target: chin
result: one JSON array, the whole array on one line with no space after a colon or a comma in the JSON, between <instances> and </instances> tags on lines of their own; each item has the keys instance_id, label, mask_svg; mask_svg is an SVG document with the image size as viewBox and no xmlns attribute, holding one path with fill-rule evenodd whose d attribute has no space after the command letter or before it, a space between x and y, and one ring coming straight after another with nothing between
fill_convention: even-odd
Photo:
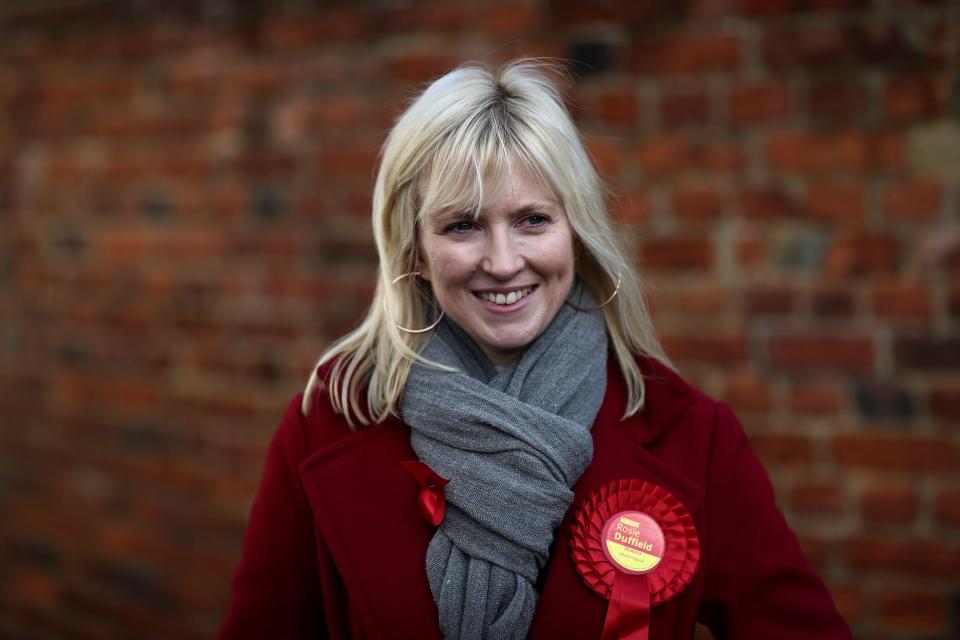
<instances>
[{"instance_id":1,"label":"chin","mask_svg":"<svg viewBox=\"0 0 960 640\"><path fill-rule=\"evenodd\" d=\"M538 334L531 330L505 336L502 332L495 336L483 336L482 340L488 348L500 352L509 353L522 350L529 346L536 338Z\"/></svg>"}]
</instances>

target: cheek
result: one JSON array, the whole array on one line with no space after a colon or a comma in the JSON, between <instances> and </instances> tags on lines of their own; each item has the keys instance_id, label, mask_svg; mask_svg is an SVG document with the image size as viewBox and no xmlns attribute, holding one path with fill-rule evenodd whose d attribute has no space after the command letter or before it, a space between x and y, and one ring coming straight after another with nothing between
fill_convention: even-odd
<instances>
[{"instance_id":1,"label":"cheek","mask_svg":"<svg viewBox=\"0 0 960 640\"><path fill-rule=\"evenodd\" d=\"M444 247L432 246L428 252L426 261L429 266L432 284L437 289L443 289L457 285L470 278L473 272L468 252L464 251L462 247Z\"/></svg>"},{"instance_id":2,"label":"cheek","mask_svg":"<svg viewBox=\"0 0 960 640\"><path fill-rule=\"evenodd\" d=\"M560 236L552 239L549 243L538 246L535 251L531 252L531 263L544 275L564 279L571 277L575 270L575 256L572 242L568 237Z\"/></svg>"}]
</instances>

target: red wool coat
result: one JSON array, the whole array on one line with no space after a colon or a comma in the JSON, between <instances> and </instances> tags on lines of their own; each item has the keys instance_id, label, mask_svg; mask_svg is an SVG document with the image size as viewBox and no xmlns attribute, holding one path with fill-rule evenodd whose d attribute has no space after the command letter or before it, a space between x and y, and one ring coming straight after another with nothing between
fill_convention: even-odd
<instances>
[{"instance_id":1,"label":"red wool coat","mask_svg":"<svg viewBox=\"0 0 960 640\"><path fill-rule=\"evenodd\" d=\"M576 571L569 552L571 518L585 496L608 481L634 478L659 484L679 499L693 516L702 548L700 564L690 584L677 597L651 610L650 640L692 639L695 621L707 625L717 638L846 640L851 637L826 588L806 563L795 537L775 504L770 483L731 409L704 396L656 361L641 361L646 383L646 408L623 422L626 388L614 358L610 359L606 394L592 430L594 460L574 487L574 503L559 531L542 580L541 596L529 638L600 639L607 603L584 585ZM325 391L318 391L308 416L301 416L299 396L292 400L269 449L262 481L251 513L241 561L233 581L232 605L221 629L219 638L350 638L421 639L440 638L436 611L425 573L425 551L435 529L418 512L418 484L398 463L417 459L409 444L409 428L397 419L354 432L332 411Z\"/></svg>"}]
</instances>

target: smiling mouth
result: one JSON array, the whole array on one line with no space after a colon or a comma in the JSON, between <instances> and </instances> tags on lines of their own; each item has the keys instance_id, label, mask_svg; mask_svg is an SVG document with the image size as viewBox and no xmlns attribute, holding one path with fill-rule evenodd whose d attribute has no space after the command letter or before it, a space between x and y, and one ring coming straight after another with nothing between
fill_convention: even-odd
<instances>
[{"instance_id":1,"label":"smiling mouth","mask_svg":"<svg viewBox=\"0 0 960 640\"><path fill-rule=\"evenodd\" d=\"M474 295L483 300L495 304L505 306L514 304L530 294L537 286L529 286L506 292L474 292Z\"/></svg>"}]
</instances>

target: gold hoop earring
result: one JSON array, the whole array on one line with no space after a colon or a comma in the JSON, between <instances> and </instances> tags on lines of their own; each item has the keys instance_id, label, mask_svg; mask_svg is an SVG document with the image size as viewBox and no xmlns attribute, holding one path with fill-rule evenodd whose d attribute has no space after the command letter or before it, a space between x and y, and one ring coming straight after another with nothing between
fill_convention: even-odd
<instances>
[{"instance_id":1,"label":"gold hoop earring","mask_svg":"<svg viewBox=\"0 0 960 640\"><path fill-rule=\"evenodd\" d=\"M426 327L421 329L409 329L398 324L393 318L387 303L387 299L385 296L383 304L384 310L389 320L394 323L395 327L400 331L411 334L420 334L425 333L433 329L438 325L446 313L442 308L440 315L433 323ZM415 271L402 274L393 279L391 284L395 285L401 280L408 277L421 275L419 271Z\"/></svg>"},{"instance_id":2,"label":"gold hoop earring","mask_svg":"<svg viewBox=\"0 0 960 640\"><path fill-rule=\"evenodd\" d=\"M598 310L604 307L614 300L614 299L618 294L622 281L622 272L618 272L617 282L613 293L601 304L591 307L582 307L573 303L568 300L565 301L566 304L575 310L581 312L590 312Z\"/></svg>"}]
</instances>

